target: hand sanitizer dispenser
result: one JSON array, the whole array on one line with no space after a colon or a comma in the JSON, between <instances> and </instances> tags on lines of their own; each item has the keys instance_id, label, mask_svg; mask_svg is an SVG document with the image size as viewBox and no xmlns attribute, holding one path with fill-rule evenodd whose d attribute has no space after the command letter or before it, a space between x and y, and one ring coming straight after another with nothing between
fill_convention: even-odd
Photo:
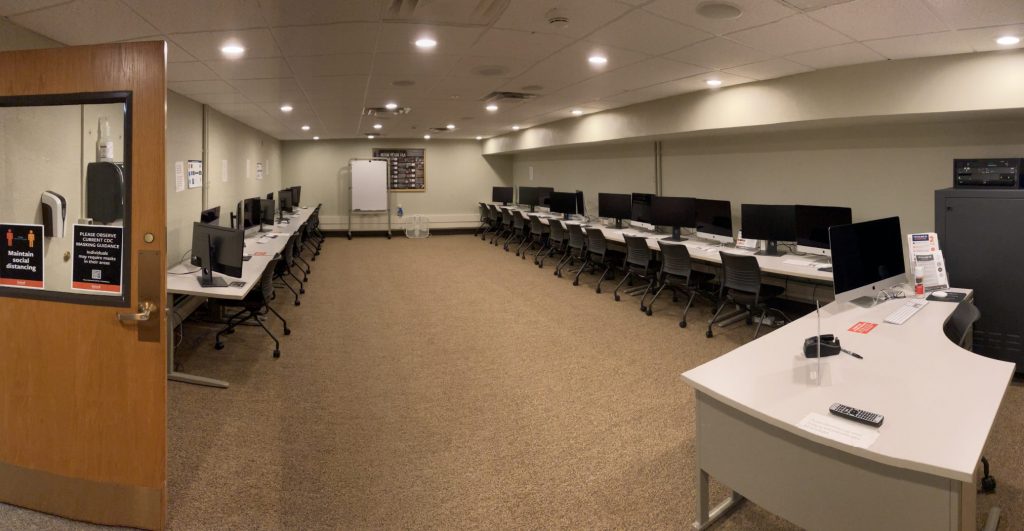
<instances>
[{"instance_id":1,"label":"hand sanitizer dispenser","mask_svg":"<svg viewBox=\"0 0 1024 531\"><path fill-rule=\"evenodd\" d=\"M44 191L41 196L41 202L43 214L44 235L48 237L64 238L66 225L67 211L67 202L63 196L53 191Z\"/></svg>"}]
</instances>

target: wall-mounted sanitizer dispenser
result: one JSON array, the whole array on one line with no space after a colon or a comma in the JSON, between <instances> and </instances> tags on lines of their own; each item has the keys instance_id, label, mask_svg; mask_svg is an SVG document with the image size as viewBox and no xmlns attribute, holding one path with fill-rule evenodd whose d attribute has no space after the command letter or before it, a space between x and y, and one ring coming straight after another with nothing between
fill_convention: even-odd
<instances>
[{"instance_id":1,"label":"wall-mounted sanitizer dispenser","mask_svg":"<svg viewBox=\"0 0 1024 531\"><path fill-rule=\"evenodd\" d=\"M46 191L42 193L40 202L41 202L43 214L44 236L49 237L64 238L65 234L67 214L67 202L63 196L53 191Z\"/></svg>"}]
</instances>

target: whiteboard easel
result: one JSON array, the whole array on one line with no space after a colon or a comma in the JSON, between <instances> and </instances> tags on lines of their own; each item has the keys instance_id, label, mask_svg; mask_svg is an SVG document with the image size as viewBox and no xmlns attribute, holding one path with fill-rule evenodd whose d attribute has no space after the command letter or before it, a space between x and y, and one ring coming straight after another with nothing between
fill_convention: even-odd
<instances>
[{"instance_id":1,"label":"whiteboard easel","mask_svg":"<svg viewBox=\"0 0 1024 531\"><path fill-rule=\"evenodd\" d=\"M352 240L352 219L354 215L375 214L386 213L388 222L387 238L391 240L391 220L390 197L388 186L388 161L381 159L350 159L350 166L351 181L350 186L350 207L348 221L348 239Z\"/></svg>"}]
</instances>

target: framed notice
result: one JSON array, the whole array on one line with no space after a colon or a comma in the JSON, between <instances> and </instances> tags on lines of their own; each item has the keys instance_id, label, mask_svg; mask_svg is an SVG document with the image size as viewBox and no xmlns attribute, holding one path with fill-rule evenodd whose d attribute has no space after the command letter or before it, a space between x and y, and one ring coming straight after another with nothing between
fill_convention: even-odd
<instances>
[{"instance_id":1,"label":"framed notice","mask_svg":"<svg viewBox=\"0 0 1024 531\"><path fill-rule=\"evenodd\" d=\"M388 160L388 183L390 191L412 191L421 192L426 191L425 180L425 149L419 148L415 149L409 148L373 148L373 158Z\"/></svg>"},{"instance_id":2,"label":"framed notice","mask_svg":"<svg viewBox=\"0 0 1024 531\"><path fill-rule=\"evenodd\" d=\"M44 267L43 225L9 224L0 224L0 286L28 289L44 289Z\"/></svg>"},{"instance_id":3,"label":"framed notice","mask_svg":"<svg viewBox=\"0 0 1024 531\"><path fill-rule=\"evenodd\" d=\"M98 294L122 295L123 227L113 226L81 225L74 224L73 229L73 245L72 290L85 291Z\"/></svg>"}]
</instances>

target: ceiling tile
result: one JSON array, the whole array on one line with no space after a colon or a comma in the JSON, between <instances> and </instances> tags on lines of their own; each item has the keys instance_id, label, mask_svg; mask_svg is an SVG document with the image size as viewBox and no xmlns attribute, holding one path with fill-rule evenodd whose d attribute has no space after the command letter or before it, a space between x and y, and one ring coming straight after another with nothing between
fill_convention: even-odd
<instances>
[{"instance_id":1,"label":"ceiling tile","mask_svg":"<svg viewBox=\"0 0 1024 531\"><path fill-rule=\"evenodd\" d=\"M707 18L697 14L697 7L706 0L657 0L642 8L651 12L716 35L721 35L769 23L797 13L797 11L774 1L762 0L730 0L729 2L742 10L742 16L732 19L715 19Z\"/></svg>"},{"instance_id":2,"label":"ceiling tile","mask_svg":"<svg viewBox=\"0 0 1024 531\"><path fill-rule=\"evenodd\" d=\"M713 37L709 33L689 27L642 10L635 10L586 37L588 41L654 55L658 55Z\"/></svg>"},{"instance_id":3,"label":"ceiling tile","mask_svg":"<svg viewBox=\"0 0 1024 531\"><path fill-rule=\"evenodd\" d=\"M457 96L461 99L477 101L478 108L474 114L478 114L484 105L480 100L489 93L498 89L505 80L501 78L482 77L478 76L470 77L449 77L439 78L426 94L426 97L436 99L449 99L453 96Z\"/></svg>"},{"instance_id":4,"label":"ceiling tile","mask_svg":"<svg viewBox=\"0 0 1024 531\"><path fill-rule=\"evenodd\" d=\"M249 99L234 90L232 92L193 94L188 96L201 103L213 105L213 104L232 103L249 103Z\"/></svg>"},{"instance_id":5,"label":"ceiling tile","mask_svg":"<svg viewBox=\"0 0 1024 531\"><path fill-rule=\"evenodd\" d=\"M264 58L245 58L234 60L211 61L207 62L210 68L224 80L273 78L290 77L293 73L283 58L278 57Z\"/></svg>"},{"instance_id":6,"label":"ceiling tile","mask_svg":"<svg viewBox=\"0 0 1024 531\"><path fill-rule=\"evenodd\" d=\"M422 55L461 55L472 46L484 31L484 28L476 27L437 26L414 24L387 23L382 25L376 48L377 53L418 53ZM432 51L419 51L414 44L416 40L427 36L437 41L437 46Z\"/></svg>"},{"instance_id":7,"label":"ceiling tile","mask_svg":"<svg viewBox=\"0 0 1024 531\"><path fill-rule=\"evenodd\" d=\"M664 56L667 58L716 69L723 69L770 59L771 55L724 38L717 37L710 40L700 42Z\"/></svg>"},{"instance_id":8,"label":"ceiling tile","mask_svg":"<svg viewBox=\"0 0 1024 531\"><path fill-rule=\"evenodd\" d=\"M438 77L447 75L456 65L460 60L459 56L410 53L399 54L376 54L372 75L386 77L389 81L406 79L424 76Z\"/></svg>"},{"instance_id":9,"label":"ceiling tile","mask_svg":"<svg viewBox=\"0 0 1024 531\"><path fill-rule=\"evenodd\" d=\"M627 5L606 0L562 0L558 2L543 0L517 0L511 2L493 27L532 32L553 33L578 38L586 35L617 18L630 9ZM569 19L568 27L561 28L548 23L547 13L556 6L559 13Z\"/></svg>"},{"instance_id":10,"label":"ceiling tile","mask_svg":"<svg viewBox=\"0 0 1024 531\"><path fill-rule=\"evenodd\" d=\"M787 55L798 52L851 42L851 39L804 15L796 15L762 26L730 34L729 38L751 47L776 55Z\"/></svg>"},{"instance_id":11,"label":"ceiling tile","mask_svg":"<svg viewBox=\"0 0 1024 531\"><path fill-rule=\"evenodd\" d=\"M270 103L296 100L304 96L297 82L291 78L282 78L280 79L261 79L232 81L232 85L240 92L255 103Z\"/></svg>"},{"instance_id":12,"label":"ceiling tile","mask_svg":"<svg viewBox=\"0 0 1024 531\"><path fill-rule=\"evenodd\" d=\"M299 26L283 28L273 28L273 33L284 55L289 57L294 56L358 53L373 53L378 32L378 23L342 23L316 26Z\"/></svg>"},{"instance_id":13,"label":"ceiling tile","mask_svg":"<svg viewBox=\"0 0 1024 531\"><path fill-rule=\"evenodd\" d=\"M189 96L204 94L216 94L233 93L237 91L225 82L220 80L205 80L203 81L190 81L168 82L167 84L169 89L184 95Z\"/></svg>"},{"instance_id":14,"label":"ceiling tile","mask_svg":"<svg viewBox=\"0 0 1024 531\"><path fill-rule=\"evenodd\" d=\"M672 81L633 91L630 91L605 99L612 102L630 104L664 98L701 90L715 90L709 88L706 83L707 79L713 77L723 82L722 87L730 86L753 81L752 79L725 73L717 73L713 76L709 75L700 75L680 80Z\"/></svg>"},{"instance_id":15,"label":"ceiling tile","mask_svg":"<svg viewBox=\"0 0 1024 531\"><path fill-rule=\"evenodd\" d=\"M986 51L1003 50L1019 48L1024 48L1024 24L1018 24L1014 25L971 29L957 31L957 34L976 51ZM1019 44L1008 46L1000 45L994 41L1001 36L1016 36L1022 39Z\"/></svg>"},{"instance_id":16,"label":"ceiling tile","mask_svg":"<svg viewBox=\"0 0 1024 531\"><path fill-rule=\"evenodd\" d=\"M224 31L175 34L168 36L172 41L180 46L188 53L198 59L203 61L218 60L223 58L220 49L226 42L237 42L246 48L245 57L249 58L270 57L276 57L281 55L269 30L265 29L256 29L252 30Z\"/></svg>"},{"instance_id":17,"label":"ceiling tile","mask_svg":"<svg viewBox=\"0 0 1024 531\"><path fill-rule=\"evenodd\" d=\"M798 63L820 69L885 60L881 55L860 43L849 43L841 45L798 53L788 56L787 58Z\"/></svg>"},{"instance_id":18,"label":"ceiling tile","mask_svg":"<svg viewBox=\"0 0 1024 531\"><path fill-rule=\"evenodd\" d=\"M299 80L299 84L309 99L313 101L335 99L350 101L362 101L366 91L368 80L368 76L331 76L329 77L321 77L307 78Z\"/></svg>"},{"instance_id":19,"label":"ceiling tile","mask_svg":"<svg viewBox=\"0 0 1024 531\"><path fill-rule=\"evenodd\" d=\"M972 51L971 47L955 32L943 32L930 34L900 37L865 42L864 44L889 59L903 59L908 58L968 53Z\"/></svg>"},{"instance_id":20,"label":"ceiling tile","mask_svg":"<svg viewBox=\"0 0 1024 531\"><path fill-rule=\"evenodd\" d=\"M936 11L949 27L957 29L1024 23L1024 8L1020 0L922 0Z\"/></svg>"},{"instance_id":21,"label":"ceiling tile","mask_svg":"<svg viewBox=\"0 0 1024 531\"><path fill-rule=\"evenodd\" d=\"M728 73L761 80L777 78L813 70L812 68L783 59L773 59L771 60L733 68L724 71Z\"/></svg>"},{"instance_id":22,"label":"ceiling tile","mask_svg":"<svg viewBox=\"0 0 1024 531\"><path fill-rule=\"evenodd\" d=\"M530 32L500 29L489 29L482 35L474 46L467 50L467 55L492 56L510 56L527 59L542 59L569 45L574 40L563 35Z\"/></svg>"},{"instance_id":23,"label":"ceiling tile","mask_svg":"<svg viewBox=\"0 0 1024 531\"><path fill-rule=\"evenodd\" d=\"M123 0L128 7L165 33L177 33L209 31L237 30L264 27L265 23L256 0L138 0Z\"/></svg>"},{"instance_id":24,"label":"ceiling tile","mask_svg":"<svg viewBox=\"0 0 1024 531\"><path fill-rule=\"evenodd\" d=\"M294 0L259 0L262 13L268 25L272 27L324 24L346 22L379 22L382 2L378 0L346 0L342 2L337 0L303 0L300 7Z\"/></svg>"},{"instance_id":25,"label":"ceiling tile","mask_svg":"<svg viewBox=\"0 0 1024 531\"><path fill-rule=\"evenodd\" d=\"M77 45L92 44L120 41L158 34L160 32L140 17L127 10L116 0L78 0L68 4L64 4L11 17L14 23L68 45Z\"/></svg>"},{"instance_id":26,"label":"ceiling tile","mask_svg":"<svg viewBox=\"0 0 1024 531\"><path fill-rule=\"evenodd\" d=\"M947 26L918 0L856 0L852 2L837 5L811 12L809 16L857 40L866 40L945 31Z\"/></svg>"},{"instance_id":27,"label":"ceiling tile","mask_svg":"<svg viewBox=\"0 0 1024 531\"><path fill-rule=\"evenodd\" d=\"M167 79L169 82L178 81L189 81L212 80L219 79L218 75L206 65L201 62L181 62L177 63L169 63L167 66Z\"/></svg>"},{"instance_id":28,"label":"ceiling tile","mask_svg":"<svg viewBox=\"0 0 1024 531\"><path fill-rule=\"evenodd\" d=\"M373 54L339 54L295 57L289 57L287 61L296 77L336 76L341 75L370 75L373 62Z\"/></svg>"},{"instance_id":29,"label":"ceiling tile","mask_svg":"<svg viewBox=\"0 0 1024 531\"><path fill-rule=\"evenodd\" d=\"M367 91L368 105L377 105L389 101L395 101L404 106L408 106L408 101L418 98L422 98L423 94L428 93L436 82L438 78L428 77L409 78L407 75L403 80L414 81L414 86L396 86L392 84L393 78L386 77L371 76Z\"/></svg>"},{"instance_id":30,"label":"ceiling tile","mask_svg":"<svg viewBox=\"0 0 1024 531\"><path fill-rule=\"evenodd\" d=\"M518 76L535 63L533 61L508 57L465 56L459 59L447 75L465 77L478 77L511 78Z\"/></svg>"},{"instance_id":31,"label":"ceiling tile","mask_svg":"<svg viewBox=\"0 0 1024 531\"><path fill-rule=\"evenodd\" d=\"M571 95L574 102L584 99L598 99L629 90L641 88L673 80L689 77L706 71L706 68L700 67L659 58L652 58L589 79L581 83L567 88L560 92Z\"/></svg>"},{"instance_id":32,"label":"ceiling tile","mask_svg":"<svg viewBox=\"0 0 1024 531\"><path fill-rule=\"evenodd\" d=\"M305 99L301 99L294 101L270 102L265 102L256 104L261 108L271 117L280 120L286 119L305 120L307 121L315 118L317 114L313 106L307 103ZM293 110L288 113L281 112L280 108L283 103L287 103L293 105Z\"/></svg>"},{"instance_id":33,"label":"ceiling tile","mask_svg":"<svg viewBox=\"0 0 1024 531\"><path fill-rule=\"evenodd\" d=\"M145 42L162 41L166 43L168 55L168 63L183 62L194 62L198 60L186 52L183 48L161 36L149 36L133 39L128 39L123 42Z\"/></svg>"},{"instance_id":34,"label":"ceiling tile","mask_svg":"<svg viewBox=\"0 0 1024 531\"><path fill-rule=\"evenodd\" d=\"M854 0L781 0L783 1L791 6L804 11L811 11L824 8L833 5L841 4L849 2Z\"/></svg>"},{"instance_id":35,"label":"ceiling tile","mask_svg":"<svg viewBox=\"0 0 1024 531\"><path fill-rule=\"evenodd\" d=\"M60 4L69 2L69 0L0 0L0 16L6 17L34 10L36 10Z\"/></svg>"},{"instance_id":36,"label":"ceiling tile","mask_svg":"<svg viewBox=\"0 0 1024 531\"><path fill-rule=\"evenodd\" d=\"M524 90L524 86L537 85L543 87L539 92L550 92L581 81L590 77L643 60L645 56L635 52L583 42L579 42L540 62L522 75L503 85L506 90ZM603 67L594 67L586 60L593 51L601 51L608 59L608 64Z\"/></svg>"}]
</instances>

